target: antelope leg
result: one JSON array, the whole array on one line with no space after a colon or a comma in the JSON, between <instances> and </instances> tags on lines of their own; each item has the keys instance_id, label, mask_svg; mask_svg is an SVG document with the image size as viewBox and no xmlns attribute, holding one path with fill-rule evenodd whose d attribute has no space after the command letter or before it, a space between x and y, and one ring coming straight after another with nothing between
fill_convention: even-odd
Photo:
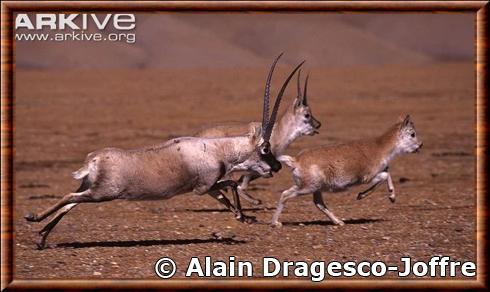
<instances>
[{"instance_id":1,"label":"antelope leg","mask_svg":"<svg viewBox=\"0 0 490 292\"><path fill-rule=\"evenodd\" d=\"M248 184L252 181L255 180L260 177L259 175L255 174L247 174L240 177L239 182L241 182L237 189L238 190L238 194L244 199L254 205L259 205L262 203L260 199L257 199L250 195L246 190L248 188Z\"/></svg>"},{"instance_id":2,"label":"antelope leg","mask_svg":"<svg viewBox=\"0 0 490 292\"><path fill-rule=\"evenodd\" d=\"M40 238L38 242L36 243L38 248L39 249L43 249L45 246L46 240L48 236L52 230L67 213L76 206L79 204L77 203L70 203L61 208L51 220L45 225L41 231L39 231Z\"/></svg>"},{"instance_id":3,"label":"antelope leg","mask_svg":"<svg viewBox=\"0 0 490 292\"><path fill-rule=\"evenodd\" d=\"M370 186L365 190L358 193L357 200L360 200L366 197L374 191L380 184L381 183L387 179L389 174L385 171L383 171L375 176L371 182Z\"/></svg>"},{"instance_id":4,"label":"antelope leg","mask_svg":"<svg viewBox=\"0 0 490 292\"><path fill-rule=\"evenodd\" d=\"M245 216L242 212L240 201L237 189L237 185L238 185L235 181L231 180L226 180L218 182L211 188L210 192L211 191L216 191L216 190L220 191L221 196L222 196L221 200L223 200L223 202L218 199L218 201L222 202L227 208L231 210L227 205L224 200L226 199L230 205L229 201L221 192L221 190L227 187L230 187L232 191L234 200L234 206L235 212L234 212L237 219L242 222L251 223L256 222L256 221L255 217L247 216Z\"/></svg>"},{"instance_id":5,"label":"antelope leg","mask_svg":"<svg viewBox=\"0 0 490 292\"><path fill-rule=\"evenodd\" d=\"M339 225L345 225L343 221L337 218L328 208L325 204L322 197L322 193L320 191L316 191L313 195L313 199L315 204L319 210L320 210L327 215L334 224Z\"/></svg>"},{"instance_id":6,"label":"antelope leg","mask_svg":"<svg viewBox=\"0 0 490 292\"><path fill-rule=\"evenodd\" d=\"M390 174L388 172L387 182L388 188L389 194L390 192L389 198L392 203L395 203L395 191L393 182Z\"/></svg>"}]
</instances>

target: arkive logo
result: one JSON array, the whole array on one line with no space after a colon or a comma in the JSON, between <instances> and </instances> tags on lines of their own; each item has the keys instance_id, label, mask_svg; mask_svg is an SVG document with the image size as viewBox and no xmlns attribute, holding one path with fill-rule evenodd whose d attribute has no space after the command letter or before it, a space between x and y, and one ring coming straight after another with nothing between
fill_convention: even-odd
<instances>
[{"instance_id":1,"label":"arkive logo","mask_svg":"<svg viewBox=\"0 0 490 292\"><path fill-rule=\"evenodd\" d=\"M18 13L15 18L15 41L63 42L67 41L74 42L84 41L95 42L124 42L131 44L136 43L136 34L134 30L136 27L136 19L134 14L121 13L123 14L85 13Z\"/></svg>"},{"instance_id":2,"label":"arkive logo","mask_svg":"<svg viewBox=\"0 0 490 292\"><path fill-rule=\"evenodd\" d=\"M58 14L46 13L30 15L21 13L16 15L15 24L15 29L42 30L42 29L59 30L69 29L76 30L87 30L93 27L101 31L107 28L113 28L117 30L133 30L136 26L136 20L134 14L83 14Z\"/></svg>"}]
</instances>

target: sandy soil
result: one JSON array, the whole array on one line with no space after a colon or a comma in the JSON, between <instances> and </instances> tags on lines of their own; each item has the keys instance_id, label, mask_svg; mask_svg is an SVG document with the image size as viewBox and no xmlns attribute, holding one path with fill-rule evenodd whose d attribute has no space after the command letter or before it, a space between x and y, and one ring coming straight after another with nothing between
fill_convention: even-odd
<instances>
[{"instance_id":1,"label":"sandy soil","mask_svg":"<svg viewBox=\"0 0 490 292\"><path fill-rule=\"evenodd\" d=\"M279 230L268 226L280 192L291 185L290 173L285 169L273 178L258 180L250 192L264 201L264 208L253 207L243 202L246 213L257 217L258 223L249 225L238 222L211 197L186 194L167 201L145 202L114 201L106 203L80 205L64 218L48 239L49 248L39 251L33 245L43 224L25 222L22 216L29 212L39 212L79 186L70 176L90 151L108 146L133 148L160 142L170 137L188 134L205 124L222 121L259 119L264 68L255 70L150 71L146 70L118 71L16 71L15 228L15 278L29 279L122 278L155 278L154 263L161 257L170 255L183 268L193 256L212 256L216 261L232 255L258 265L264 255L286 260L371 260L380 260L399 266L399 257L408 256L415 260L426 260L435 255L446 255L461 261L476 261L475 219L474 78L472 63L429 65L335 68L311 68L310 99L314 114L323 124L320 135L299 139L288 151L294 154L304 147L350 140L379 134L407 112L411 114L424 145L421 153L396 159L390 166L398 197L396 204L391 204L383 187L363 201L356 201L357 188L341 193L323 195L334 214L347 221L344 227L335 227L313 205L311 195L296 199L288 204L281 218L285 225ZM283 79L290 67L281 66L275 81ZM295 88L289 87L287 102L291 102ZM180 269L175 277L183 277Z\"/></svg>"}]
</instances>

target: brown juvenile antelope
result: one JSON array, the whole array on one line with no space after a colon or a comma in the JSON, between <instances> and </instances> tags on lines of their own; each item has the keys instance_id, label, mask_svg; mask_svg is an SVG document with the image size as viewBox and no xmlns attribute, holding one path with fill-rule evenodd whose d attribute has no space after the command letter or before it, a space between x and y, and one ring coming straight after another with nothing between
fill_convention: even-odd
<instances>
[{"instance_id":1,"label":"brown juvenile antelope","mask_svg":"<svg viewBox=\"0 0 490 292\"><path fill-rule=\"evenodd\" d=\"M278 220L286 202L291 198L312 193L315 205L330 218L333 223L339 225L345 224L333 214L323 202L322 191L336 192L345 190L352 186L362 184L369 184L368 188L358 194L357 200L364 198L383 182L387 181L390 201L395 202L395 192L392 180L388 170L389 163L398 154L417 152L422 146L417 137L414 126L408 115L403 121L396 124L381 136L338 145L328 145L304 150L295 158L285 155L278 157L279 161L283 162L291 168L295 185L282 193L272 220L272 226L282 226Z\"/></svg>"},{"instance_id":2,"label":"brown juvenile antelope","mask_svg":"<svg viewBox=\"0 0 490 292\"><path fill-rule=\"evenodd\" d=\"M308 75L305 81L304 93L301 92L300 79L300 70L298 74L297 85L297 96L293 102L286 110L278 120L272 131L270 143L272 153L277 157L284 154L289 145L302 136L308 135L312 136L318 133L321 124L313 115L311 109L308 104L307 95ZM231 122L211 127L201 130L193 136L200 137L214 138L223 137L228 137L236 135L245 134L250 129L261 124L258 122ZM257 205L261 204L260 200L253 197L246 192L249 182L250 182L260 177L260 173L252 172L240 176L238 190L239 195L251 203Z\"/></svg>"},{"instance_id":3,"label":"brown juvenile antelope","mask_svg":"<svg viewBox=\"0 0 490 292\"><path fill-rule=\"evenodd\" d=\"M119 199L140 200L168 199L174 196L192 191L198 195L209 194L232 210L240 221L251 222L251 217L244 216L241 211L235 181L222 179L230 173L237 171L254 171L265 177L271 177L271 171L277 171L282 167L270 150L270 137L282 96L290 80L302 64L298 65L285 81L276 99L273 111L269 119L269 95L270 81L277 58L269 71L264 98L263 122L260 128L250 128L250 135L220 138L204 138L188 137L176 138L154 146L131 150L126 150L115 148L106 148L88 154L83 166L72 174L75 179L81 179L82 183L77 191L66 195L55 204L39 214L29 214L24 217L27 221L40 222L55 212L57 212L40 232L40 238L37 244L40 249L44 248L47 236L64 215L80 203L94 203ZM235 206L222 194L221 190L231 186L234 196Z\"/></svg>"}]
</instances>

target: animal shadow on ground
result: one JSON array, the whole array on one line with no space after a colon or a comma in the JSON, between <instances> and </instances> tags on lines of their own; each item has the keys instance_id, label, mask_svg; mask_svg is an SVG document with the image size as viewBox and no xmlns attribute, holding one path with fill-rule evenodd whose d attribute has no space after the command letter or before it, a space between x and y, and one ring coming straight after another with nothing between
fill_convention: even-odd
<instances>
[{"instance_id":1,"label":"animal shadow on ground","mask_svg":"<svg viewBox=\"0 0 490 292\"><path fill-rule=\"evenodd\" d=\"M333 222L324 220L316 220L312 221L292 222L283 222L282 224L287 226L288 225L292 226L309 225L324 225L322 226L329 225L335 225ZM352 219L344 220L345 225L346 224L365 224L385 221L387 220L381 219L367 219L361 218L359 219Z\"/></svg>"},{"instance_id":2,"label":"animal shadow on ground","mask_svg":"<svg viewBox=\"0 0 490 292\"><path fill-rule=\"evenodd\" d=\"M182 245L197 244L216 243L228 245L243 244L248 242L241 240L237 240L233 238L209 238L207 239L174 239L168 240L164 239L158 240L137 240L115 241L98 241L80 242L76 242L60 243L53 246L49 246L48 248L80 248L103 247L130 247L147 246L170 245Z\"/></svg>"},{"instance_id":3,"label":"animal shadow on ground","mask_svg":"<svg viewBox=\"0 0 490 292\"><path fill-rule=\"evenodd\" d=\"M50 186L46 184L30 182L29 182L25 184L22 184L18 187L21 188L49 188Z\"/></svg>"},{"instance_id":4,"label":"animal shadow on ground","mask_svg":"<svg viewBox=\"0 0 490 292\"><path fill-rule=\"evenodd\" d=\"M209 208L205 209L186 209L183 211L188 212L204 213L209 212L231 212L231 211L225 208L219 208L221 209L215 208ZM244 208L240 209L244 212L261 211L265 210L263 209L265 208L260 208L256 207L258 208Z\"/></svg>"},{"instance_id":5,"label":"animal shadow on ground","mask_svg":"<svg viewBox=\"0 0 490 292\"><path fill-rule=\"evenodd\" d=\"M61 196L50 194L42 194L40 195L33 195L28 197L29 200L46 199L52 199L61 198Z\"/></svg>"}]
</instances>

